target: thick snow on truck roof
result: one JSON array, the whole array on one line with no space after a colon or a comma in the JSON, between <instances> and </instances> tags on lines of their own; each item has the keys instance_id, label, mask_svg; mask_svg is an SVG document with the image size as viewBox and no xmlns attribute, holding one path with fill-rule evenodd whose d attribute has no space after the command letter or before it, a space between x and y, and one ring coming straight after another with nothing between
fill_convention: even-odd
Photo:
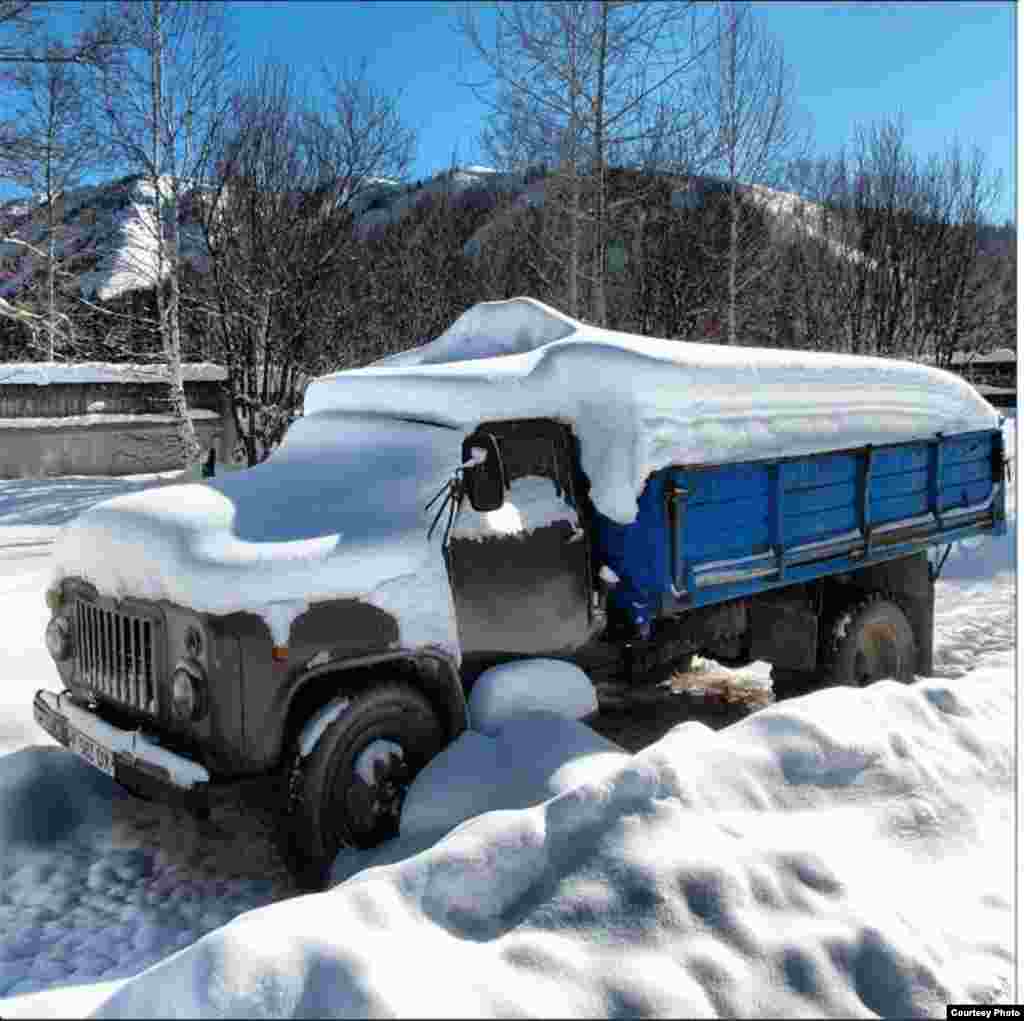
<instances>
[{"instance_id":1,"label":"thick snow on truck roof","mask_svg":"<svg viewBox=\"0 0 1024 1021\"><path fill-rule=\"evenodd\" d=\"M622 524L635 520L638 499L648 475L671 464L692 465L812 454L871 444L881 444L998 427L999 416L971 385L951 373L910 362L839 354L724 346L647 338L589 326L529 298L476 304L435 341L362 369L344 371L313 381L304 396L307 417L330 411L391 414L465 428L487 421L549 416L572 426L580 442L582 466L592 484L591 497L599 512Z\"/></svg>"}]
</instances>

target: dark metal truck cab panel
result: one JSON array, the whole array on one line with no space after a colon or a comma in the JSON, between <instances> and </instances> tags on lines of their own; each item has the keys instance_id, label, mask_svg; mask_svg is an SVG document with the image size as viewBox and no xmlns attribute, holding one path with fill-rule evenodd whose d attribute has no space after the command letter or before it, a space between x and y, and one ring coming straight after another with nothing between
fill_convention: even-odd
<instances>
[{"instance_id":1,"label":"dark metal truck cab panel","mask_svg":"<svg viewBox=\"0 0 1024 1021\"><path fill-rule=\"evenodd\" d=\"M582 523L575 482L574 446L568 428L544 419L487 424L481 427L497 438L509 485L506 506L493 514L511 516L512 527L466 532L454 527L448 549L448 565L460 640L465 660L464 673L470 676L489 663L521 656L570 655L590 638L592 627L589 547ZM522 527L516 527L516 492L542 493L542 501L524 508ZM473 519L474 513L465 504L462 513Z\"/></svg>"}]
</instances>

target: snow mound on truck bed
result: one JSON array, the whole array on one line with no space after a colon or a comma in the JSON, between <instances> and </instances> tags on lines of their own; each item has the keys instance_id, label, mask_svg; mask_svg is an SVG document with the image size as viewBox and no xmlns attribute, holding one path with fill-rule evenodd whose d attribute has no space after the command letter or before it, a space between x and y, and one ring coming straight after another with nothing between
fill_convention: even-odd
<instances>
[{"instance_id":1,"label":"snow mound on truck bed","mask_svg":"<svg viewBox=\"0 0 1024 1021\"><path fill-rule=\"evenodd\" d=\"M344 371L315 380L305 392L305 414L311 417L325 411L385 413L467 428L489 421L538 417L554 418L571 426L580 441L582 466L592 485L591 498L600 513L623 524L635 521L638 497L649 474L671 464L720 463L819 453L837 449L926 438L938 432L953 433L998 428L999 416L970 384L949 372L908 362L841 354L735 347L647 338L598 328L575 321L531 298L476 304L436 341L366 368Z\"/></svg>"},{"instance_id":2,"label":"snow mound on truck bed","mask_svg":"<svg viewBox=\"0 0 1024 1021\"><path fill-rule=\"evenodd\" d=\"M426 344L379 360L373 365L393 367L436 364L492 357L532 351L538 346L569 337L579 325L576 321L533 299L518 298L505 301L483 302L471 307L441 336Z\"/></svg>"}]
</instances>

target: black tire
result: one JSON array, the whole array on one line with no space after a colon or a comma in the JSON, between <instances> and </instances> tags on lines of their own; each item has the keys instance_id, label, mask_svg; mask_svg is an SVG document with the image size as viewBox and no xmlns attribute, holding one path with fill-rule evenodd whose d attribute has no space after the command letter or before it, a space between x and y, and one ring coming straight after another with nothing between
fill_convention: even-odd
<instances>
[{"instance_id":1,"label":"black tire","mask_svg":"<svg viewBox=\"0 0 1024 1021\"><path fill-rule=\"evenodd\" d=\"M294 841L301 856L303 885L312 886L316 877L322 881L341 847L369 848L397 835L402 801L415 775L443 748L443 732L436 713L424 695L405 683L388 683L355 695L349 708L325 730L309 757L299 762L293 798ZM379 764L375 771L376 784L370 787L357 772L358 757L373 741L386 741L401 748L401 756L391 755L387 765Z\"/></svg>"},{"instance_id":2,"label":"black tire","mask_svg":"<svg viewBox=\"0 0 1024 1021\"><path fill-rule=\"evenodd\" d=\"M913 629L906 614L893 597L885 593L874 593L849 607L838 616L832 626L826 666L826 683L836 686L864 686L878 680L893 679L905 682L913 682L918 652Z\"/></svg>"}]
</instances>

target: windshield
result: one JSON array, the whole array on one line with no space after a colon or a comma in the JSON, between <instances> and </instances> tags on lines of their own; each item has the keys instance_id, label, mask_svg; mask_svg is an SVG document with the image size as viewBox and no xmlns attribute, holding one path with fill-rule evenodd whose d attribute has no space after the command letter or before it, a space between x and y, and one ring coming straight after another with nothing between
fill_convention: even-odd
<instances>
[{"instance_id":1,"label":"windshield","mask_svg":"<svg viewBox=\"0 0 1024 1021\"><path fill-rule=\"evenodd\" d=\"M279 448L266 462L248 470L210 479L208 484L234 503L235 511L232 532L241 540L253 542L284 542L337 534L341 543L372 543L374 538L399 532L422 531L424 538L429 521L424 506L459 467L463 430L384 417L334 413L321 413L299 419L292 425Z\"/></svg>"}]
</instances>

